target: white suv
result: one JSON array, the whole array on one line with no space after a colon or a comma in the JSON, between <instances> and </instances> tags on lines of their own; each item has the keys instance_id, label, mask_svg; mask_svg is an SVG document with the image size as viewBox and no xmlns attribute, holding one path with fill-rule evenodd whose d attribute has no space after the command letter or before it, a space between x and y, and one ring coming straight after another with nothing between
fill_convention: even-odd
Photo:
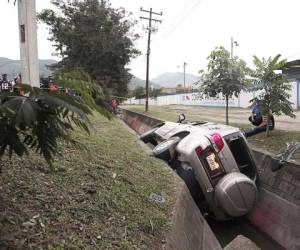
<instances>
[{"instance_id":1,"label":"white suv","mask_svg":"<svg viewBox=\"0 0 300 250\"><path fill-rule=\"evenodd\" d=\"M251 151L244 136L238 128L209 122L205 123L201 122L185 123L164 122L139 137L146 143L151 143L156 146L153 149L153 154L157 157L170 162L175 160L181 164L190 167L194 170L195 176L201 188L209 207L210 213L217 219L221 220L245 215L252 209L255 203L257 194L256 182L257 178L257 172Z\"/></svg>"}]
</instances>

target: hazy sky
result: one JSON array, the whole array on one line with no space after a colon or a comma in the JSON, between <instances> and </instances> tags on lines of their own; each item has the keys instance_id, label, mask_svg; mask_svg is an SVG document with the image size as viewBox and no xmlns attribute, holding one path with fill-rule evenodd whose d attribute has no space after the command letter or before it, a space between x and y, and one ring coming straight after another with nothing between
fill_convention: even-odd
<instances>
[{"instance_id":1,"label":"hazy sky","mask_svg":"<svg viewBox=\"0 0 300 250\"><path fill-rule=\"evenodd\" d=\"M231 36L239 43L239 47L234 47L234 54L245 60L251 66L253 56L266 57L273 56L279 53L290 60L300 59L300 43L299 20L300 0L111 0L112 6L117 7L121 6L133 13L133 17L138 18L145 13L140 12L140 6L148 10L151 6L155 12L163 12L163 16L156 16L162 20L162 24L157 24L158 32L152 35L150 66L150 79L164 72L171 72L182 71L183 61L187 62L186 72L198 75L199 70L205 68L207 62L206 57L215 46L223 46L230 50L230 40ZM0 0L0 24L1 30L0 57L19 58L17 14L17 8L11 4L7 4L7 0ZM145 79L147 34L143 27L148 25L146 21L140 21L135 30L143 36L135 45L142 51L142 55L133 61L130 65L133 74L141 78ZM48 33L45 26L40 24L38 30L39 58L55 58L50 54L54 51L49 41L47 41ZM50 0L37 0L37 11L50 6Z\"/></svg>"}]
</instances>

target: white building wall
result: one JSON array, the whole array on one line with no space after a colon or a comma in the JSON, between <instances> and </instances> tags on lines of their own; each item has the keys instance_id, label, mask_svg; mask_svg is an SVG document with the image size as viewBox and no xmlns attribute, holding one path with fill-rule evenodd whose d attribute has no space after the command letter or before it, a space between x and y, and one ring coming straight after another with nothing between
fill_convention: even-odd
<instances>
[{"instance_id":1,"label":"white building wall","mask_svg":"<svg viewBox=\"0 0 300 250\"><path fill-rule=\"evenodd\" d=\"M297 107L297 82L295 81L290 83L292 84L292 90L290 92L291 96L290 101L294 104L292 105L295 110Z\"/></svg>"},{"instance_id":2,"label":"white building wall","mask_svg":"<svg viewBox=\"0 0 300 250\"><path fill-rule=\"evenodd\" d=\"M216 98L204 98L198 93L188 93L184 94L179 94L163 96L159 96L156 98L149 98L149 105L173 105L171 104L180 105L191 105L214 106L221 106L219 107L225 106L225 99L221 95ZM229 99L229 107L246 107L250 106L249 101L253 98L253 94L247 93L243 93L239 98L234 97ZM144 99L140 99L130 98L123 103L128 104L138 104L142 105L146 103Z\"/></svg>"},{"instance_id":3,"label":"white building wall","mask_svg":"<svg viewBox=\"0 0 300 250\"><path fill-rule=\"evenodd\" d=\"M203 98L198 92L194 93L178 94L173 95L159 96L156 98L149 98L149 105L173 105L171 104L180 105L191 105L212 106L225 107L225 99L221 95L217 98ZM258 92L242 92L238 98L236 97L230 98L229 103L229 107L235 107L248 108L251 104L250 100L251 100L260 93ZM293 103L292 106L295 109L297 109L297 81L291 82L292 86L291 95L290 101ZM125 101L124 104L139 104L144 105L146 100L142 99L137 99L133 98ZM298 95L300 99L300 93ZM300 92L300 88L299 91Z\"/></svg>"}]
</instances>

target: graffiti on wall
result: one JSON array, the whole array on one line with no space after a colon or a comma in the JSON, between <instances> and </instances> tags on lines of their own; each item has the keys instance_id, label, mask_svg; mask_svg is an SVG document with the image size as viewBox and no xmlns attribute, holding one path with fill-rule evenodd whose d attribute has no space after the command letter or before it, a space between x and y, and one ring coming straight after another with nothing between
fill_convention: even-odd
<instances>
[{"instance_id":1,"label":"graffiti on wall","mask_svg":"<svg viewBox=\"0 0 300 250\"><path fill-rule=\"evenodd\" d=\"M200 105L222 106L226 105L225 104L225 99L221 94L215 97L209 97L202 93L187 93L189 94L185 94L181 95L181 100L183 103L187 102L196 103ZM229 105L231 106L235 106L237 101L237 99L235 98L229 98Z\"/></svg>"}]
</instances>

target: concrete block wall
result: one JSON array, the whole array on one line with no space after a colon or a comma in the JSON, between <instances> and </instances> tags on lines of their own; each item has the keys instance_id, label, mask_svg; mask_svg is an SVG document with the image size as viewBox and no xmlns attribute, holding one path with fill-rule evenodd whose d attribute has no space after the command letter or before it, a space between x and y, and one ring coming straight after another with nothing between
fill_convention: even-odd
<instances>
[{"instance_id":1,"label":"concrete block wall","mask_svg":"<svg viewBox=\"0 0 300 250\"><path fill-rule=\"evenodd\" d=\"M271 172L271 159L272 155L270 153L256 149L252 149L258 169L260 181L259 184L259 196L255 207L252 212L252 213L247 216L251 223L267 234L282 246L287 249L292 250L300 249L300 164L291 162L287 163L283 168L275 172Z\"/></svg>"},{"instance_id":2,"label":"concrete block wall","mask_svg":"<svg viewBox=\"0 0 300 250\"><path fill-rule=\"evenodd\" d=\"M267 152L253 148L252 151L254 155L256 163L258 167L259 174L260 180L260 186L273 193L276 194L282 198L287 200L299 206L300 206L300 164L296 162L290 162L286 164L283 168L275 172L271 172L272 159L272 155Z\"/></svg>"},{"instance_id":3,"label":"concrete block wall","mask_svg":"<svg viewBox=\"0 0 300 250\"><path fill-rule=\"evenodd\" d=\"M193 92L195 93L175 94L171 95L159 96L156 98L150 98L148 103L152 106L157 105L170 105L174 104L179 105L197 105L206 106L225 107L225 99L220 94L218 98L204 98L197 92ZM259 92L248 92L242 91L239 97L232 96L229 100L229 107L234 107L247 108L252 105L250 101L256 96L258 96ZM292 90L291 88L290 95L291 95L290 100L292 102L292 106L295 110L297 107L297 87L296 82L291 82ZM132 98L126 100L123 104L134 104L145 105L145 99L138 99Z\"/></svg>"}]
</instances>

